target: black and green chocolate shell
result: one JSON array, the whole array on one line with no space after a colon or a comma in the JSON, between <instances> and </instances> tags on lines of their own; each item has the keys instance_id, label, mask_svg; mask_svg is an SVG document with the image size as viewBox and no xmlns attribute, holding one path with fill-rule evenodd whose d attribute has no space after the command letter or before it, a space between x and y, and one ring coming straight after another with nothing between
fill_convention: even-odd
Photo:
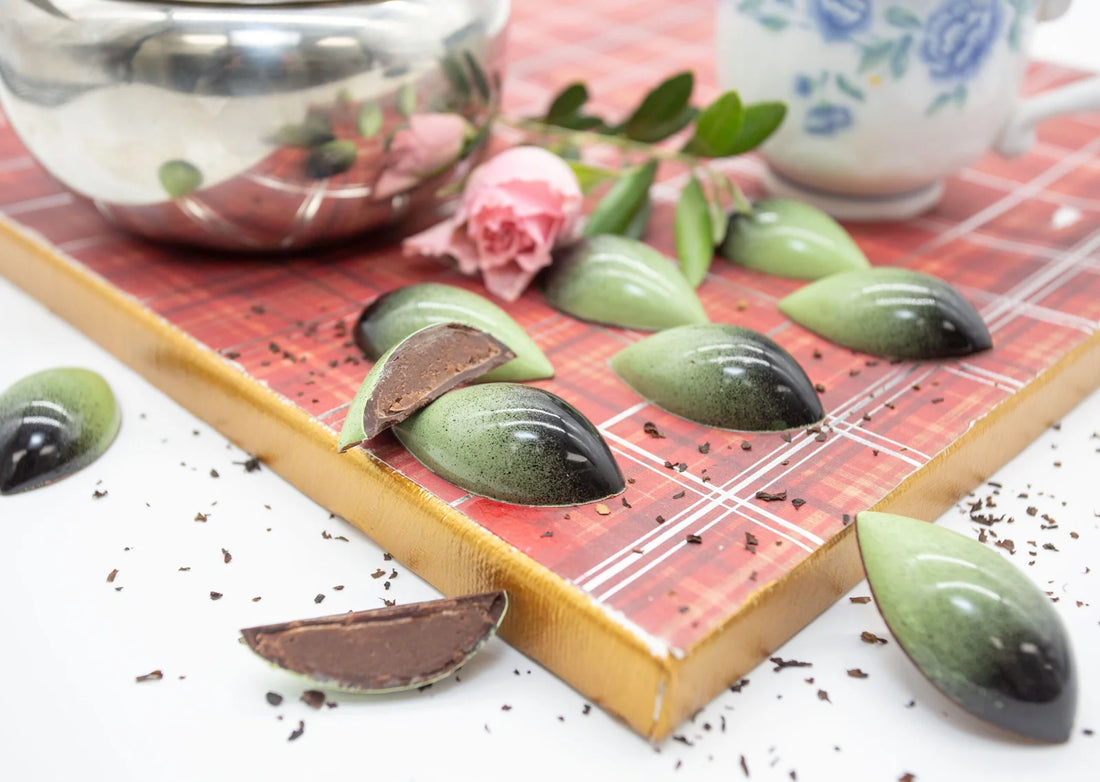
<instances>
[{"instance_id":1,"label":"black and green chocolate shell","mask_svg":"<svg viewBox=\"0 0 1100 782\"><path fill-rule=\"evenodd\" d=\"M33 489L60 479L91 463L105 452L119 430L121 417L115 397L105 380L93 371L76 368L58 368L39 372L21 379L0 394L0 494L10 494Z\"/></svg>"},{"instance_id":2,"label":"black and green chocolate shell","mask_svg":"<svg viewBox=\"0 0 1100 782\"><path fill-rule=\"evenodd\" d=\"M948 358L967 355L990 348L992 340L987 327L973 305L947 283L938 278L906 269L881 267L831 275L818 280L789 295L779 302L779 309L795 322L841 346L879 356L910 359Z\"/></svg>"},{"instance_id":3,"label":"black and green chocolate shell","mask_svg":"<svg viewBox=\"0 0 1100 782\"><path fill-rule=\"evenodd\" d=\"M564 399L544 390L517 384L493 383L468 386L448 392L423 409L393 427L393 431L410 453L432 471L470 493L513 504L541 506L563 506L593 502L619 493L625 488L624 479L609 448L593 424Z\"/></svg>"},{"instance_id":4,"label":"black and green chocolate shell","mask_svg":"<svg viewBox=\"0 0 1100 782\"><path fill-rule=\"evenodd\" d=\"M865 512L857 515L856 532L865 571L877 605L895 639L925 677L947 697L976 716L1021 735L1048 742L1066 742L1071 732L1077 703L1077 675L1067 633L1050 599L1025 575L1000 554L970 538L926 522L890 514Z\"/></svg>"},{"instance_id":5,"label":"black and green chocolate shell","mask_svg":"<svg viewBox=\"0 0 1100 782\"><path fill-rule=\"evenodd\" d=\"M680 417L709 426L742 431L774 431L808 426L823 420L824 411L813 385L797 361L779 345L764 335L746 328L729 324L706 324L674 328L656 333L622 350L611 359L612 368L626 384L651 403Z\"/></svg>"}]
</instances>

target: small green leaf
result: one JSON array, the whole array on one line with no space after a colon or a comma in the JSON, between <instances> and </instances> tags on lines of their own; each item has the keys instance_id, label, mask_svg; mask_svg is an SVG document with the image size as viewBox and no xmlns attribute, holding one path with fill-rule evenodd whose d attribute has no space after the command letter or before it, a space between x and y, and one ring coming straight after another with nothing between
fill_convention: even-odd
<instances>
[{"instance_id":1,"label":"small green leaf","mask_svg":"<svg viewBox=\"0 0 1100 782\"><path fill-rule=\"evenodd\" d=\"M675 216L675 239L681 272L694 289L702 282L713 259L714 247L712 240L713 233L707 199L701 186L695 177L691 176L682 191L677 206Z\"/></svg>"},{"instance_id":2,"label":"small green leaf","mask_svg":"<svg viewBox=\"0 0 1100 782\"><path fill-rule=\"evenodd\" d=\"M888 59L892 54L895 44L894 40L884 40L864 47L858 68L858 72L862 73L873 68Z\"/></svg>"},{"instance_id":3,"label":"small green leaf","mask_svg":"<svg viewBox=\"0 0 1100 782\"><path fill-rule=\"evenodd\" d=\"M456 93L463 98L468 98L470 95L470 85L461 63L452 55L449 55L440 59L440 65L448 80L455 89Z\"/></svg>"},{"instance_id":4,"label":"small green leaf","mask_svg":"<svg viewBox=\"0 0 1100 782\"><path fill-rule=\"evenodd\" d=\"M641 240L644 236L648 227L648 224L653 212L653 207L652 200L647 196L643 203L622 233L623 236L630 239Z\"/></svg>"},{"instance_id":5,"label":"small green leaf","mask_svg":"<svg viewBox=\"0 0 1100 782\"><path fill-rule=\"evenodd\" d=\"M920 30L923 26L920 20L914 13L907 9L895 6L888 8L885 14L885 18L888 23L896 27L907 30Z\"/></svg>"},{"instance_id":6,"label":"small green leaf","mask_svg":"<svg viewBox=\"0 0 1100 782\"><path fill-rule=\"evenodd\" d=\"M952 96L952 100L960 107L964 106L967 100L968 94L967 88L965 84L960 83L956 87Z\"/></svg>"},{"instance_id":7,"label":"small green leaf","mask_svg":"<svg viewBox=\"0 0 1100 782\"><path fill-rule=\"evenodd\" d=\"M865 100L865 94L860 88L844 76L838 73L835 78L837 88L850 97L861 102Z\"/></svg>"},{"instance_id":8,"label":"small green leaf","mask_svg":"<svg viewBox=\"0 0 1100 782\"><path fill-rule=\"evenodd\" d=\"M664 139L686 126L694 118L695 112L689 105L694 83L694 75L689 71L678 74L668 79L649 92L624 125L623 131L629 138L647 143L653 143Z\"/></svg>"},{"instance_id":9,"label":"small green leaf","mask_svg":"<svg viewBox=\"0 0 1100 782\"><path fill-rule=\"evenodd\" d=\"M582 82L577 82L567 86L555 97L544 117L545 122L556 125L577 115L589 98L588 90Z\"/></svg>"},{"instance_id":10,"label":"small green leaf","mask_svg":"<svg viewBox=\"0 0 1100 782\"><path fill-rule=\"evenodd\" d=\"M787 110L786 104L782 102L759 102L744 107L741 126L737 136L729 151L728 155L738 155L754 149L771 136L784 120Z\"/></svg>"},{"instance_id":11,"label":"small green leaf","mask_svg":"<svg viewBox=\"0 0 1100 782\"><path fill-rule=\"evenodd\" d=\"M907 35L899 40L897 47L891 58L890 65L891 73L894 79L899 79L903 77L908 69L912 42L912 36Z\"/></svg>"},{"instance_id":12,"label":"small green leaf","mask_svg":"<svg viewBox=\"0 0 1100 782\"><path fill-rule=\"evenodd\" d=\"M481 98L487 102L490 100L492 93L488 77L476 57L470 51L465 51L463 55L469 70L474 85Z\"/></svg>"},{"instance_id":13,"label":"small green leaf","mask_svg":"<svg viewBox=\"0 0 1100 782\"><path fill-rule=\"evenodd\" d=\"M774 31L780 31L784 29L789 25L789 21L782 17L768 15L770 16L762 16L758 18L759 23L767 29Z\"/></svg>"},{"instance_id":14,"label":"small green leaf","mask_svg":"<svg viewBox=\"0 0 1100 782\"><path fill-rule=\"evenodd\" d=\"M765 4L766 0L743 0L737 9L742 13L753 13L757 11Z\"/></svg>"},{"instance_id":15,"label":"small green leaf","mask_svg":"<svg viewBox=\"0 0 1100 782\"><path fill-rule=\"evenodd\" d=\"M567 164L569 165L577 179L583 193L587 193L599 184L622 177L622 173L616 170L588 164L578 160L566 159Z\"/></svg>"},{"instance_id":16,"label":"small green leaf","mask_svg":"<svg viewBox=\"0 0 1100 782\"><path fill-rule=\"evenodd\" d=\"M648 197L648 191L654 180L657 169L657 161L651 160L646 163L633 169L618 180L592 211L585 225L584 236L594 236L600 234L621 234L629 225Z\"/></svg>"},{"instance_id":17,"label":"small green leaf","mask_svg":"<svg viewBox=\"0 0 1100 782\"><path fill-rule=\"evenodd\" d=\"M566 129L581 131L591 131L600 133L604 133L607 128L602 119L596 116L578 114L573 116L565 118L553 124Z\"/></svg>"},{"instance_id":18,"label":"small green leaf","mask_svg":"<svg viewBox=\"0 0 1100 782\"><path fill-rule=\"evenodd\" d=\"M363 104L358 113L357 120L357 128L360 135L365 138L370 138L376 135L381 131L383 124L383 114L377 103L373 101L368 101Z\"/></svg>"},{"instance_id":19,"label":"small green leaf","mask_svg":"<svg viewBox=\"0 0 1100 782\"><path fill-rule=\"evenodd\" d=\"M740 98L736 91L727 91L708 106L698 115L695 125L695 133L685 146L684 151L695 156L715 158L731 155L743 121L743 110Z\"/></svg>"},{"instance_id":20,"label":"small green leaf","mask_svg":"<svg viewBox=\"0 0 1100 782\"><path fill-rule=\"evenodd\" d=\"M202 173L197 167L188 161L180 160L172 160L161 165L158 171L158 178L163 188L169 197L173 199L184 197L198 189L203 181Z\"/></svg>"},{"instance_id":21,"label":"small green leaf","mask_svg":"<svg viewBox=\"0 0 1100 782\"><path fill-rule=\"evenodd\" d=\"M712 198L708 199L707 203L712 233L711 239L712 243L712 247L719 247L724 242L727 232L729 221L724 208L719 198L719 194L715 192ZM723 177L723 181L729 182Z\"/></svg>"},{"instance_id":22,"label":"small green leaf","mask_svg":"<svg viewBox=\"0 0 1100 782\"><path fill-rule=\"evenodd\" d=\"M398 110L404 117L408 118L416 111L417 101L417 97L415 84L411 83L406 83L399 88L396 95L396 101Z\"/></svg>"}]
</instances>

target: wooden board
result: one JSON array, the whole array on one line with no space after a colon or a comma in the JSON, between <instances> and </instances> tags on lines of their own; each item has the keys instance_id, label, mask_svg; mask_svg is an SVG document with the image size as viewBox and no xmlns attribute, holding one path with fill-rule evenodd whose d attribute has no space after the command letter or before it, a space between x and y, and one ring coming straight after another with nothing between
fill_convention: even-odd
<instances>
[{"instance_id":1,"label":"wooden board","mask_svg":"<svg viewBox=\"0 0 1100 782\"><path fill-rule=\"evenodd\" d=\"M659 738L811 620L862 575L845 520L872 506L932 520L1100 383L1100 117L1092 115L1045 125L1035 152L1012 162L988 157L949 182L943 204L926 216L904 224L849 227L874 263L922 270L947 279L978 306L994 335L995 350L961 361L923 363L878 361L835 347L784 319L774 304L799 284L716 263L699 292L711 320L738 323L767 333L792 353L825 390L826 436L739 435L688 424L642 402L607 369L607 358L642 334L581 323L553 311L533 291L508 309L548 354L558 374L537 384L566 398L597 424L631 482L607 508L528 509L475 498L428 472L391 440L341 456L334 445L348 404L369 366L349 338L360 309L380 294L411 282L433 280L482 290L443 262L402 258L398 248L369 237L330 251L292 257L240 258L148 245L108 227L91 206L66 193L28 157L10 128L0 122L0 271L321 503L358 526L409 567L449 595L505 587L514 601L503 632L506 638L646 736ZM587 3L565 0L546 12L535 2L516 2L505 109L518 116L540 112L554 91L574 79L586 79L602 110L621 113L664 76L689 67L700 77L699 102L717 95L711 59L712 3ZM665 167L649 241L671 252L671 211L682 173ZM752 156L718 164L751 195L759 195L760 162ZM1029 90L1076 78L1076 73L1043 64L1029 71ZM756 501L757 490L787 491L788 502ZM646 434L651 421L664 437Z\"/></svg>"}]
</instances>

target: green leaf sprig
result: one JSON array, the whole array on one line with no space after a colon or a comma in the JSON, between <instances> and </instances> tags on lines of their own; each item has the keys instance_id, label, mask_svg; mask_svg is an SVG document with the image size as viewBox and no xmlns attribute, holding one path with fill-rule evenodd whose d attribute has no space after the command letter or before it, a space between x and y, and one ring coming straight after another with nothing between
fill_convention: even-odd
<instances>
[{"instance_id":1,"label":"green leaf sprig","mask_svg":"<svg viewBox=\"0 0 1100 782\"><path fill-rule=\"evenodd\" d=\"M616 124L586 110L590 92L582 82L572 83L559 92L544 115L536 119L504 122L541 137L547 146L568 159L585 192L613 181L588 218L584 233L588 236L607 233L641 236L653 207L649 195L660 162L672 162L688 167L689 174L676 208L675 235L681 270L694 287L702 281L713 258L714 248L724 240L727 210L749 214L752 205L732 180L706 165L707 160L741 154L756 148L778 128L786 115L786 105L780 102L743 103L737 91L727 91L702 109L691 105L695 77L690 71L673 75L645 94L635 109L622 121ZM622 171L579 162L579 149L587 145L612 146L642 161ZM693 125L683 146L676 150L663 143Z\"/></svg>"}]
</instances>

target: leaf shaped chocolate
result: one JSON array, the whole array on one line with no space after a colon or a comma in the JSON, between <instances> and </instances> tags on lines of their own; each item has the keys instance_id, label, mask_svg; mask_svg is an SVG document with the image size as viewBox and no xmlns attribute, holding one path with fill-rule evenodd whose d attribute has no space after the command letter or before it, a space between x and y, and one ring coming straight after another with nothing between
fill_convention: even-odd
<instances>
[{"instance_id":1,"label":"leaf shaped chocolate","mask_svg":"<svg viewBox=\"0 0 1100 782\"><path fill-rule=\"evenodd\" d=\"M914 359L944 358L971 354L992 347L992 339L981 317L974 307L946 282L932 276L904 269L880 267L832 275L810 284L781 300L778 308L798 324L842 346L879 356Z\"/></svg>"},{"instance_id":2,"label":"leaf shaped chocolate","mask_svg":"<svg viewBox=\"0 0 1100 782\"><path fill-rule=\"evenodd\" d=\"M508 503L541 506L562 506L592 502L617 494L625 488L624 479L610 451L597 429L569 403L549 392L524 385L495 383L468 386L449 392L392 429L409 452L433 472L471 493Z\"/></svg>"},{"instance_id":3,"label":"leaf shaped chocolate","mask_svg":"<svg viewBox=\"0 0 1100 782\"><path fill-rule=\"evenodd\" d=\"M548 359L522 328L502 309L487 299L464 289L439 283L419 283L394 290L378 298L363 311L354 327L354 338L360 349L369 357L374 360L416 331L430 325L451 322L464 324L491 334L510 348L517 357L477 379L483 382L496 381L525 381L553 377L553 368Z\"/></svg>"},{"instance_id":4,"label":"leaf shaped chocolate","mask_svg":"<svg viewBox=\"0 0 1100 782\"><path fill-rule=\"evenodd\" d=\"M375 436L388 427L410 415L447 391L481 376L515 357L508 347L488 333L458 323L447 323L429 326L414 333L381 356L369 372L349 407L340 436L339 449L343 451Z\"/></svg>"},{"instance_id":5,"label":"leaf shaped chocolate","mask_svg":"<svg viewBox=\"0 0 1100 782\"><path fill-rule=\"evenodd\" d=\"M91 463L104 453L118 432L121 416L115 397L105 380L93 371L76 368L57 368L36 373L19 380L0 395L0 494L10 494L33 489L60 479Z\"/></svg>"},{"instance_id":6,"label":"leaf shaped chocolate","mask_svg":"<svg viewBox=\"0 0 1100 782\"><path fill-rule=\"evenodd\" d=\"M454 598L423 602L243 629L242 638L253 651L276 666L340 691L377 694L421 687L444 678L465 664L496 633L508 606L507 593L500 591Z\"/></svg>"},{"instance_id":7,"label":"leaf shaped chocolate","mask_svg":"<svg viewBox=\"0 0 1100 782\"><path fill-rule=\"evenodd\" d=\"M621 236L597 235L580 241L562 252L547 271L542 281L543 295L551 306L574 317L604 324L639 330L657 330L683 325L707 322L707 317L694 291L673 263L656 250L642 242Z\"/></svg>"},{"instance_id":8,"label":"leaf shaped chocolate","mask_svg":"<svg viewBox=\"0 0 1100 782\"><path fill-rule=\"evenodd\" d=\"M775 431L811 425L823 419L824 411L811 382L793 357L768 337L746 328L727 324L705 324L670 329L650 336L622 350L611 359L611 366L623 381L648 401L678 416L705 425L740 431Z\"/></svg>"},{"instance_id":9,"label":"leaf shaped chocolate","mask_svg":"<svg viewBox=\"0 0 1100 782\"><path fill-rule=\"evenodd\" d=\"M766 273L790 278L816 279L841 272L869 268L870 264L862 251L842 226L820 209L798 201L776 198L756 201L750 214L734 213L730 216L725 240L720 248L720 254L735 264Z\"/></svg>"},{"instance_id":10,"label":"leaf shaped chocolate","mask_svg":"<svg viewBox=\"0 0 1100 782\"><path fill-rule=\"evenodd\" d=\"M1077 678L1068 636L1051 602L1037 586L1003 557L970 538L925 522L890 514L866 512L857 515L856 532L865 571L878 608L899 645L934 686L967 711L1008 730L1042 741L1063 742L1070 736L1076 708Z\"/></svg>"}]
</instances>

